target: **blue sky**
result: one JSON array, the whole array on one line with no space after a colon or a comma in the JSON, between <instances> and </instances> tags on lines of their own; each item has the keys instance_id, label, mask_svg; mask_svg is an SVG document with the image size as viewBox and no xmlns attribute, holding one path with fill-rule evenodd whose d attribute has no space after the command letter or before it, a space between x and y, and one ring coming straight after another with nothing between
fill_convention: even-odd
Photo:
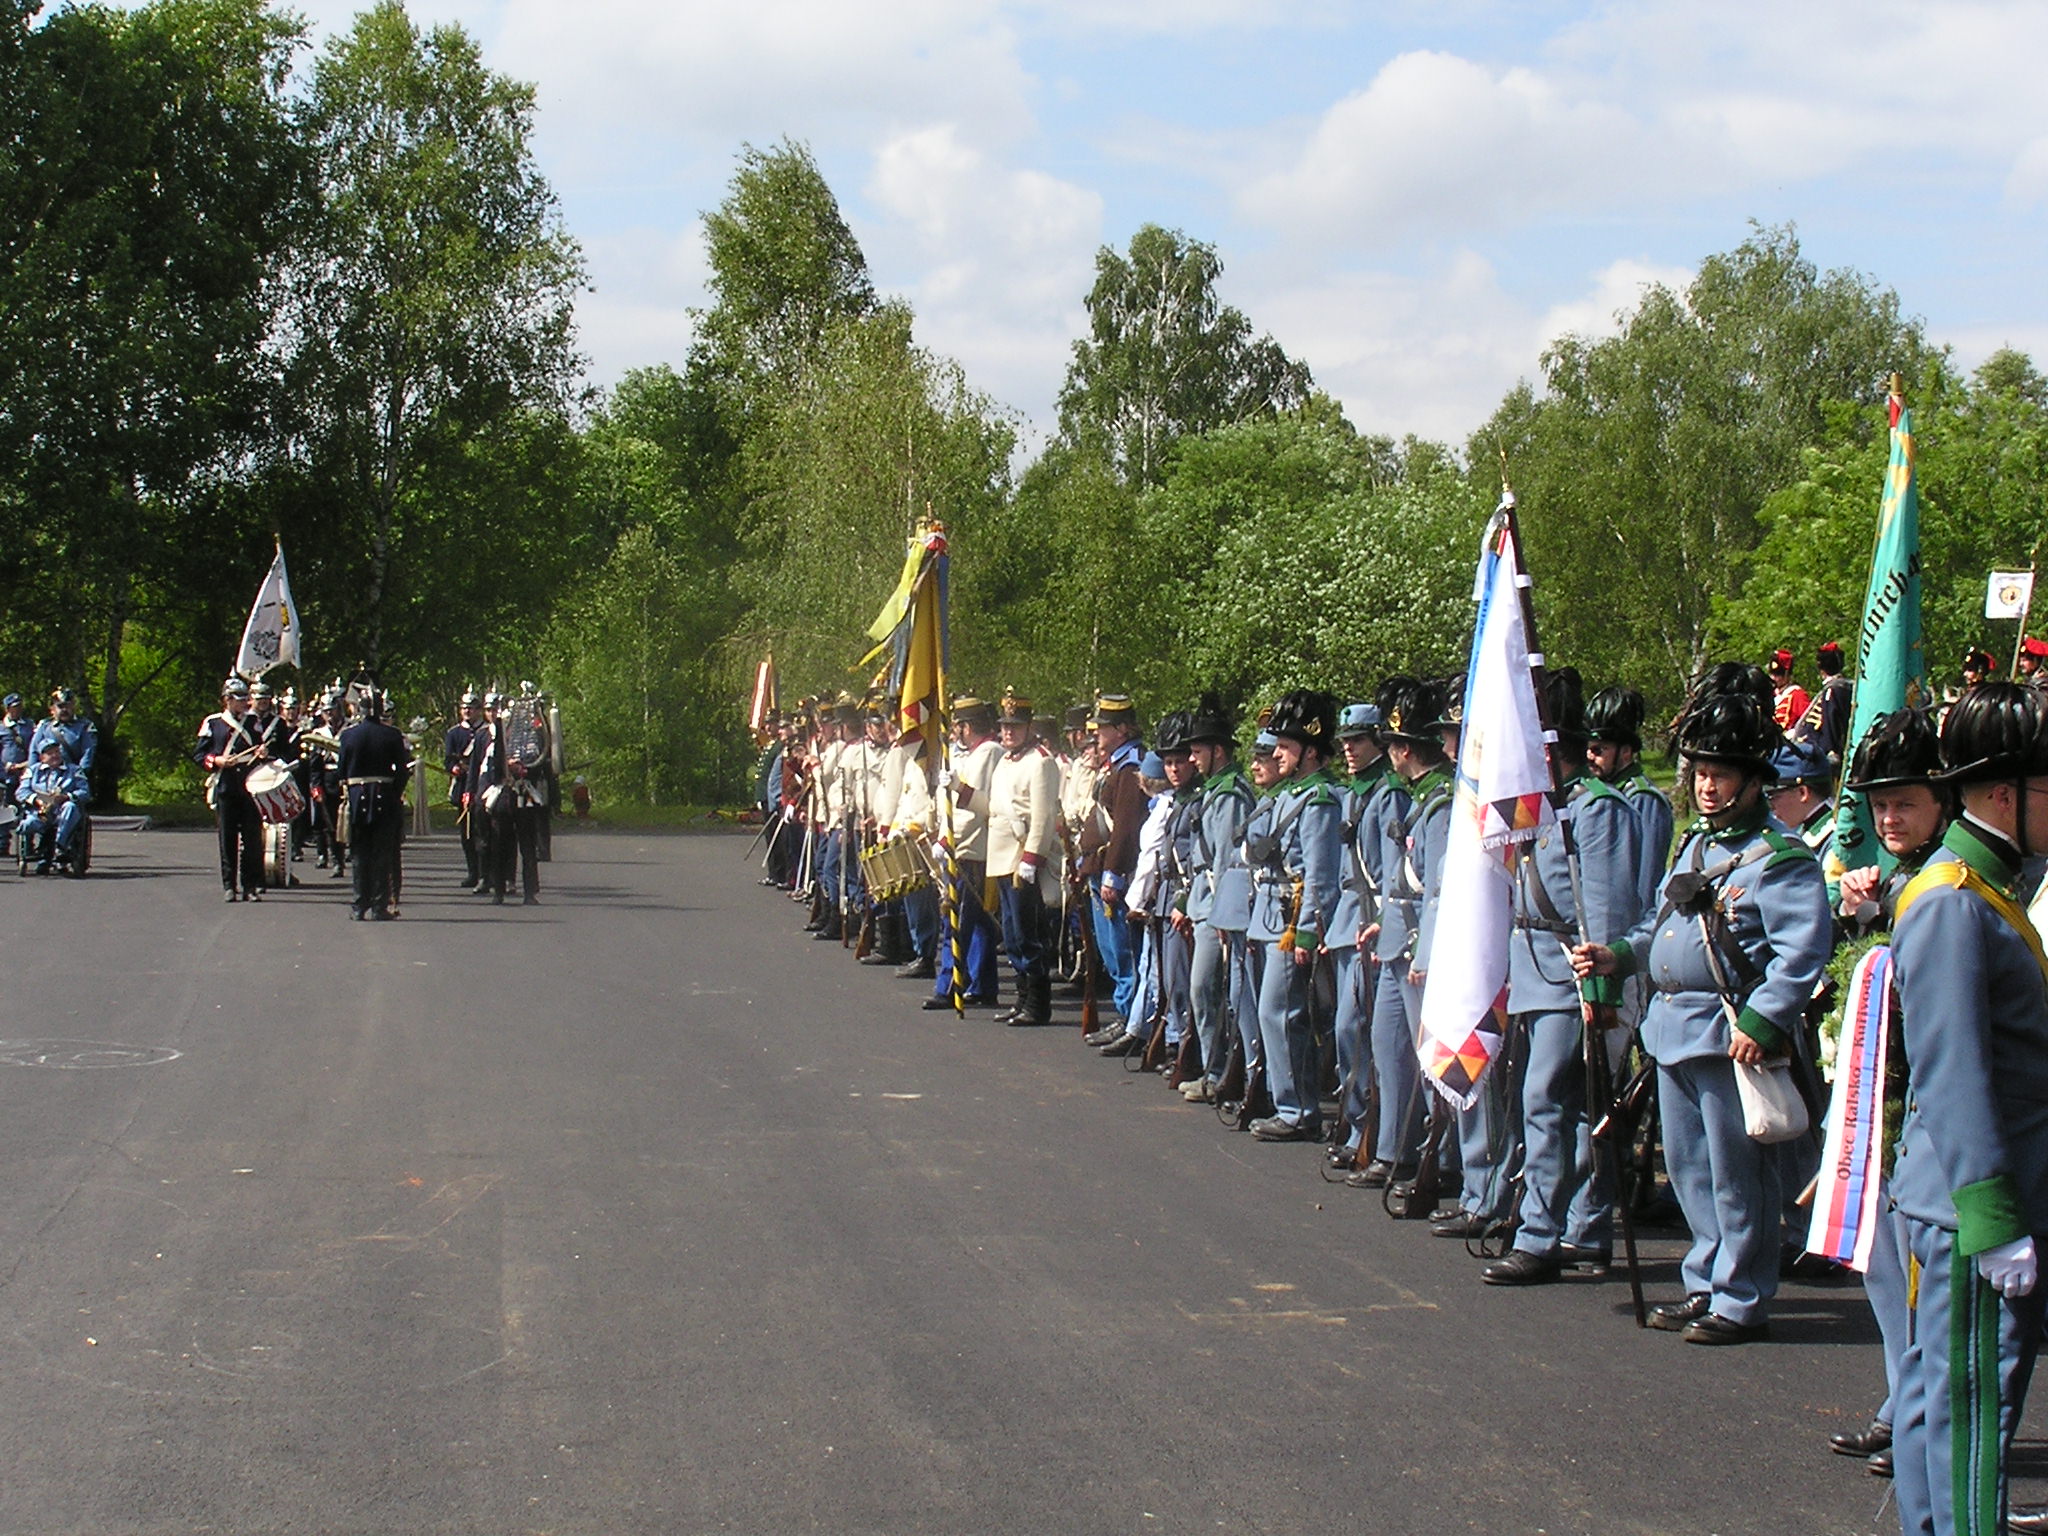
<instances>
[{"instance_id":1,"label":"blue sky","mask_svg":"<svg viewBox=\"0 0 2048 1536\"><path fill-rule=\"evenodd\" d=\"M1082 317L1095 249L1158 221L1218 246L1224 297L1306 362L1362 430L1463 440L1562 331L1602 332L1649 280L1682 284L1702 256L1737 245L1752 220L1795 223L1810 258L1886 282L1967 367L2002 343L2047 356L2048 100L2034 77L2048 50L2048 6L2015 0L1566 4L1399 0L753 0L746 4L622 0L412 0L417 22L458 21L479 39L490 66L538 86L537 154L587 255L594 289L578 308L593 381L682 356L705 288L698 215L720 199L741 142L807 141L842 202L881 288L913 303L924 343L961 360L971 382L1043 430ZM349 23L356 4L300 3L318 39Z\"/></svg>"}]
</instances>

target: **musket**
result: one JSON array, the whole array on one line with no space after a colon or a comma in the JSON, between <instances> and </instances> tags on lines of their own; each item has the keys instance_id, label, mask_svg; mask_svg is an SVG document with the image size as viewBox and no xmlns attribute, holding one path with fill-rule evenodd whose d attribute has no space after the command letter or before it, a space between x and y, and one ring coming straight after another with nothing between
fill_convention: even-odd
<instances>
[{"instance_id":1,"label":"musket","mask_svg":"<svg viewBox=\"0 0 2048 1536\"><path fill-rule=\"evenodd\" d=\"M1170 1011L1166 991L1166 969L1164 960L1163 921L1154 915L1147 918L1152 944L1154 967L1154 1004L1145 1046L1138 1056L1138 1065L1133 1070L1153 1071L1163 1058ZM1132 1058L1126 1055L1125 1061L1128 1068Z\"/></svg>"}]
</instances>

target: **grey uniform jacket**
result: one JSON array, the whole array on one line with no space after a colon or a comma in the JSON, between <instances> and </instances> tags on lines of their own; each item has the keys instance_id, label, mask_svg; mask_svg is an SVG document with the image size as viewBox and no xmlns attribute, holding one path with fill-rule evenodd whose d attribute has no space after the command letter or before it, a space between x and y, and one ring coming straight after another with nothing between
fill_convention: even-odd
<instances>
[{"instance_id":1,"label":"grey uniform jacket","mask_svg":"<svg viewBox=\"0 0 2048 1536\"><path fill-rule=\"evenodd\" d=\"M2048 990L2034 946L1979 895L1937 878L1963 864L2016 903L2018 870L2008 850L1994 850L1994 840L1966 821L1952 824L1898 920L1893 937L1894 972L1910 1075L1908 1103L1890 1190L1893 1203L1910 1218L1957 1232L1957 1250L1968 1257L2027 1235L2048 1237Z\"/></svg>"},{"instance_id":2,"label":"grey uniform jacket","mask_svg":"<svg viewBox=\"0 0 2048 1536\"><path fill-rule=\"evenodd\" d=\"M1572 883L1561 829L1553 827L1527 847L1514 866L1514 931L1510 946L1509 1009L1516 1014L1577 1009L1581 993L1571 971L1568 947L1578 942L1579 923L1572 898ZM1568 786L1567 808L1579 856L1579 888L1585 904L1585 933L1596 935L1627 931L1644 913L1639 887L1641 825L1623 794L1596 779L1580 778Z\"/></svg>"},{"instance_id":3,"label":"grey uniform jacket","mask_svg":"<svg viewBox=\"0 0 2048 1536\"><path fill-rule=\"evenodd\" d=\"M1736 1026L1774 1055L1788 1050L1832 948L1832 919L1820 867L1803 843L1760 812L1741 825L1714 832L1701 823L1690 828L1659 893L1659 904L1613 945L1623 976L1641 970L1655 992L1640 1029L1645 1047L1661 1064L1727 1054ZM1671 908L1672 881L1694 871L1710 877L1726 916L1727 937L1717 955L1709 956L1702 918ZM1726 979L1733 993L1725 1008L1721 980Z\"/></svg>"}]
</instances>

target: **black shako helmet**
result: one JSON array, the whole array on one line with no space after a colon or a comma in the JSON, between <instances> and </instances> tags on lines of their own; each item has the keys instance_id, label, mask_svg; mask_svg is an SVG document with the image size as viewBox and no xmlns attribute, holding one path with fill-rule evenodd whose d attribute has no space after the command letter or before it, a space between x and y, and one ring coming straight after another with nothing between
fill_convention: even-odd
<instances>
[{"instance_id":1,"label":"black shako helmet","mask_svg":"<svg viewBox=\"0 0 2048 1536\"><path fill-rule=\"evenodd\" d=\"M1582 679L1576 668L1566 666L1549 671L1546 678L1546 700L1550 726L1561 742L1583 750L1589 738Z\"/></svg>"},{"instance_id":2,"label":"black shako helmet","mask_svg":"<svg viewBox=\"0 0 2048 1536\"><path fill-rule=\"evenodd\" d=\"M1162 757L1171 753L1185 752L1191 743L1192 713L1186 710L1168 712L1157 724L1153 750Z\"/></svg>"},{"instance_id":3,"label":"black shako helmet","mask_svg":"<svg viewBox=\"0 0 2048 1536\"><path fill-rule=\"evenodd\" d=\"M2032 686L2010 682L1986 682L1965 693L1951 708L1940 734L1941 771L1937 782L1953 786L1992 781L2048 776L2048 700Z\"/></svg>"},{"instance_id":4,"label":"black shako helmet","mask_svg":"<svg viewBox=\"0 0 2048 1536\"><path fill-rule=\"evenodd\" d=\"M1430 733L1438 735L1447 730L1462 730L1464 707L1465 677L1461 674L1442 679L1437 684L1440 706L1435 716L1425 727Z\"/></svg>"},{"instance_id":5,"label":"black shako helmet","mask_svg":"<svg viewBox=\"0 0 2048 1536\"><path fill-rule=\"evenodd\" d=\"M1768 720L1774 715L1776 694L1767 673L1752 663L1724 662L1711 669L1694 688L1688 703L1688 712L1711 696L1735 694L1745 694L1759 701Z\"/></svg>"},{"instance_id":6,"label":"black shako helmet","mask_svg":"<svg viewBox=\"0 0 2048 1536\"><path fill-rule=\"evenodd\" d=\"M1434 724L1444 713L1446 703L1441 685L1408 677L1389 679L1382 689L1380 704L1382 719L1380 730L1381 740L1391 740L1440 749Z\"/></svg>"},{"instance_id":7,"label":"black shako helmet","mask_svg":"<svg viewBox=\"0 0 2048 1536\"><path fill-rule=\"evenodd\" d=\"M1928 711L1904 707L1876 719L1854 754L1845 788L1857 792L1919 784L1930 786L1941 769L1940 734Z\"/></svg>"},{"instance_id":8,"label":"black shako helmet","mask_svg":"<svg viewBox=\"0 0 2048 1536\"><path fill-rule=\"evenodd\" d=\"M1332 694L1315 690L1297 689L1284 695L1276 702L1268 728L1275 736L1292 740L1328 758L1334 750L1336 717L1339 704Z\"/></svg>"},{"instance_id":9,"label":"black shako helmet","mask_svg":"<svg viewBox=\"0 0 2048 1536\"><path fill-rule=\"evenodd\" d=\"M1214 692L1205 692L1196 708L1189 714L1185 745L1208 744L1227 747L1235 745L1235 723Z\"/></svg>"},{"instance_id":10,"label":"black shako helmet","mask_svg":"<svg viewBox=\"0 0 2048 1536\"><path fill-rule=\"evenodd\" d=\"M1637 690L1623 686L1613 686L1597 692L1585 707L1586 734L1589 740L1626 746L1638 752L1642 751L1641 730L1645 709L1643 697Z\"/></svg>"},{"instance_id":11,"label":"black shako helmet","mask_svg":"<svg viewBox=\"0 0 2048 1536\"><path fill-rule=\"evenodd\" d=\"M1680 754L1690 762L1722 763L1741 768L1768 780L1772 776L1771 759L1782 739L1769 706L1746 691L1705 695L1696 699L1679 724L1676 740Z\"/></svg>"}]
</instances>

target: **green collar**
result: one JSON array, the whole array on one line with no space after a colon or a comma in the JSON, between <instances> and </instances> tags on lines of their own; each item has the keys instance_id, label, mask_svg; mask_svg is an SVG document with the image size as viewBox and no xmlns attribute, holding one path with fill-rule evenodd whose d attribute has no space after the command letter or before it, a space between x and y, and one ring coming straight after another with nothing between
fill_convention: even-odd
<instances>
[{"instance_id":1,"label":"green collar","mask_svg":"<svg viewBox=\"0 0 2048 1536\"><path fill-rule=\"evenodd\" d=\"M1987 840L1986 832L1959 817L1949 825L1941 844L2008 899L2017 901L2017 879L2020 867L2018 860Z\"/></svg>"},{"instance_id":2,"label":"green collar","mask_svg":"<svg viewBox=\"0 0 2048 1536\"><path fill-rule=\"evenodd\" d=\"M1687 830L1687 837L1704 834L1714 842L1727 842L1755 835L1764 828L1769 818L1768 808L1760 795L1752 810L1734 822L1719 828L1712 826L1704 816L1697 817Z\"/></svg>"}]
</instances>

